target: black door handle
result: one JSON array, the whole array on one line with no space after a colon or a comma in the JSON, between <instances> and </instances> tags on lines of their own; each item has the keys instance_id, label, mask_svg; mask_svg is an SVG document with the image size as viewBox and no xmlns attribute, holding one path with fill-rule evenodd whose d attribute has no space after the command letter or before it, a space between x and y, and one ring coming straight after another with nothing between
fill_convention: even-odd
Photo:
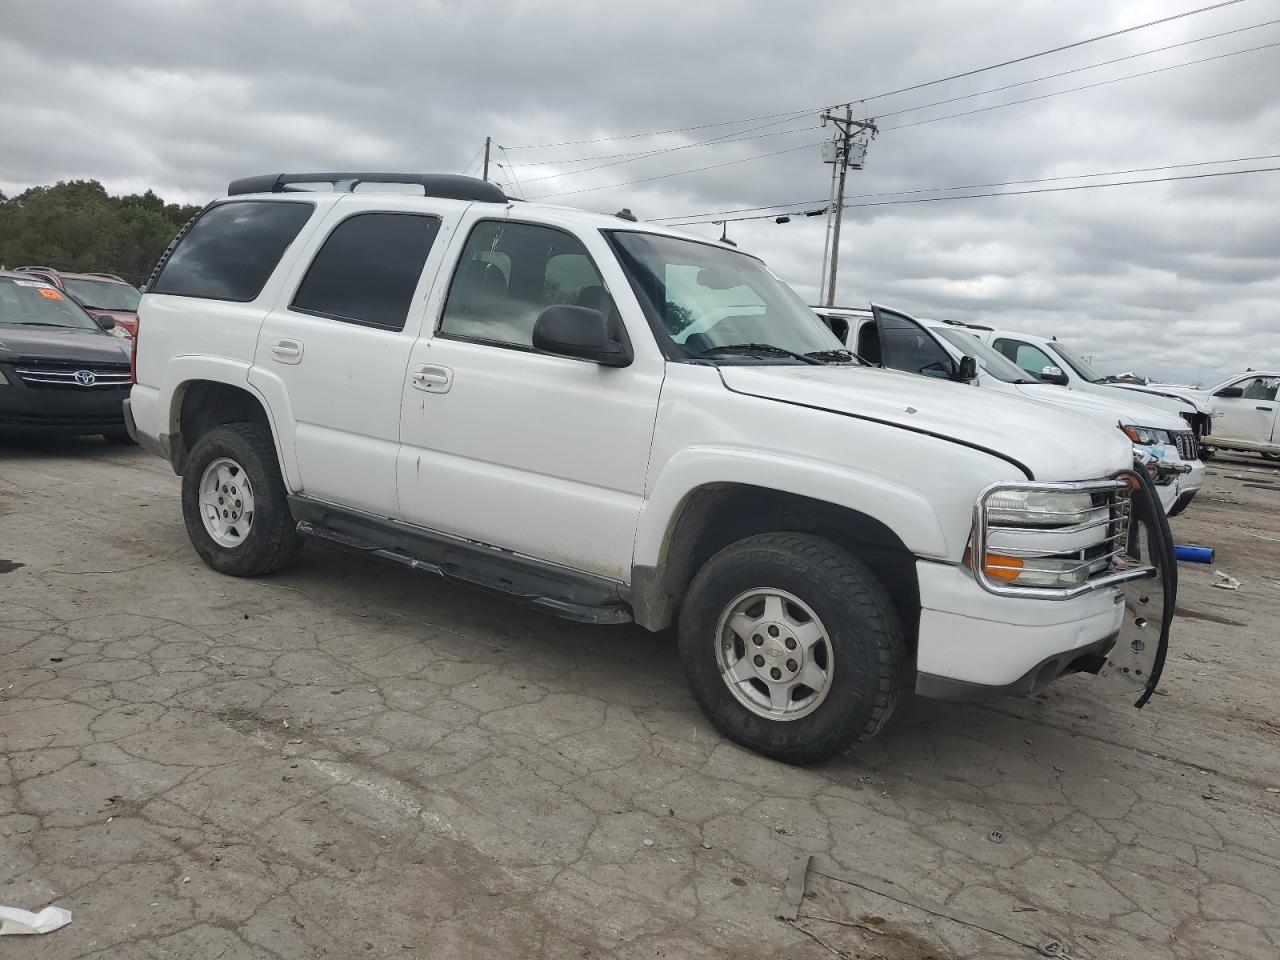
<instances>
[{"instance_id":1,"label":"black door handle","mask_svg":"<svg viewBox=\"0 0 1280 960\"><path fill-rule=\"evenodd\" d=\"M1271 408L1267 406L1256 406L1255 409L1260 411L1267 412L1271 412Z\"/></svg>"}]
</instances>

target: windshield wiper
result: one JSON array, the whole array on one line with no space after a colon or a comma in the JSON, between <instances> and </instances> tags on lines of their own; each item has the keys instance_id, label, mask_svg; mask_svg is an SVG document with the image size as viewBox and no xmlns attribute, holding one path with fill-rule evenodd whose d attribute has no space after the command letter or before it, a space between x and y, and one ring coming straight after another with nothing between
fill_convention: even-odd
<instances>
[{"instance_id":1,"label":"windshield wiper","mask_svg":"<svg viewBox=\"0 0 1280 960\"><path fill-rule=\"evenodd\" d=\"M748 342L748 343L718 345L701 351L698 357L709 357L718 353L763 353L789 357L810 365L821 365L825 362L809 355L792 351L772 344Z\"/></svg>"},{"instance_id":2,"label":"windshield wiper","mask_svg":"<svg viewBox=\"0 0 1280 960\"><path fill-rule=\"evenodd\" d=\"M804 355L825 362L849 362L855 360L864 365L871 366L869 362L851 350L844 348L835 348L833 349L809 352Z\"/></svg>"},{"instance_id":3,"label":"windshield wiper","mask_svg":"<svg viewBox=\"0 0 1280 960\"><path fill-rule=\"evenodd\" d=\"M73 328L63 324L42 322L20 321L7 323L13 326L24 326L47 327L66 329L83 329L81 328Z\"/></svg>"}]
</instances>

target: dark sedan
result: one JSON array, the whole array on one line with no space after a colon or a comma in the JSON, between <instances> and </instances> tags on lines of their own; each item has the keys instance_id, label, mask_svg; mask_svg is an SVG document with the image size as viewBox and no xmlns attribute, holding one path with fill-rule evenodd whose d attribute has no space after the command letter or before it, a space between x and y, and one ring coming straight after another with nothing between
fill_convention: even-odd
<instances>
[{"instance_id":1,"label":"dark sedan","mask_svg":"<svg viewBox=\"0 0 1280 960\"><path fill-rule=\"evenodd\" d=\"M131 387L129 343L107 333L113 324L110 317L93 318L64 292L43 280L22 273L0 272L0 435L101 435L113 443L131 443L125 428L122 404Z\"/></svg>"}]
</instances>

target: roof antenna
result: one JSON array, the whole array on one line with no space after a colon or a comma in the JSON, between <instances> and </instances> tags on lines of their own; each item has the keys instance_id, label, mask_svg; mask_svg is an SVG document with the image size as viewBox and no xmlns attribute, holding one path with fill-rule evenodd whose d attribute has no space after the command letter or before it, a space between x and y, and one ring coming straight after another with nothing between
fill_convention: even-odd
<instances>
[{"instance_id":1,"label":"roof antenna","mask_svg":"<svg viewBox=\"0 0 1280 960\"><path fill-rule=\"evenodd\" d=\"M722 236L719 238L720 242L736 247L736 243L727 237L727 221L720 221L722 228Z\"/></svg>"},{"instance_id":2,"label":"roof antenna","mask_svg":"<svg viewBox=\"0 0 1280 960\"><path fill-rule=\"evenodd\" d=\"M634 215L630 209L624 207L615 214L616 217L623 220L631 222L638 222L638 218Z\"/></svg>"}]
</instances>

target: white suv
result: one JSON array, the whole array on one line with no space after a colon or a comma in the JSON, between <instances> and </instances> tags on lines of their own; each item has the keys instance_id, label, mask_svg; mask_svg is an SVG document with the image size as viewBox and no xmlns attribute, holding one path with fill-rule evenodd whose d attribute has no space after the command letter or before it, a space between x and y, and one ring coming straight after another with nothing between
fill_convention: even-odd
<instances>
[{"instance_id":1,"label":"white suv","mask_svg":"<svg viewBox=\"0 0 1280 960\"><path fill-rule=\"evenodd\" d=\"M211 568L241 577L265 574L294 559L304 538L516 597L538 609L585 621L679 627L679 649L693 693L714 724L730 738L786 762L821 761L878 732L904 686L933 697L1033 691L1066 672L1084 670L1145 703L1163 665L1174 601L1172 542L1151 486L1123 435L1032 403L858 364L802 301L756 258L726 246L618 216L510 201L493 184L449 175L295 174L242 179L187 226L161 258L143 296L127 419L137 440L168 459L182 478L183 511L193 547ZM375 191L381 182L415 186L423 195Z\"/></svg>"}]
</instances>

